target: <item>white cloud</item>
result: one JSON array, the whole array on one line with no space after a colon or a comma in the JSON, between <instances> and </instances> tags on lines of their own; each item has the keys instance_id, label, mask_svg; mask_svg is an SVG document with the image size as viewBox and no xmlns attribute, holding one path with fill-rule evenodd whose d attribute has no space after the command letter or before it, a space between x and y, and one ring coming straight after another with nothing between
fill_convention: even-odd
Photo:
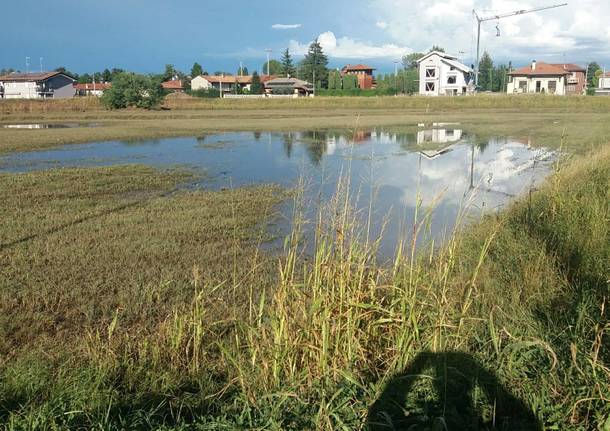
<instances>
[{"instance_id":1,"label":"white cloud","mask_svg":"<svg viewBox=\"0 0 610 431\"><path fill-rule=\"evenodd\" d=\"M400 59L404 55L412 52L412 49L392 43L380 45L357 41L348 37L343 37L337 38L333 32L329 31L318 35L318 40L327 55L331 57L346 59L370 59L383 58ZM291 39L289 46L291 52L298 55L303 55L308 52L309 43L302 43Z\"/></svg>"},{"instance_id":2,"label":"white cloud","mask_svg":"<svg viewBox=\"0 0 610 431\"><path fill-rule=\"evenodd\" d=\"M376 24L377 27L384 30L388 27L388 23L384 21L377 21Z\"/></svg>"},{"instance_id":3,"label":"white cloud","mask_svg":"<svg viewBox=\"0 0 610 431\"><path fill-rule=\"evenodd\" d=\"M280 30L294 29L301 28L302 26L302 24L274 24L270 27L273 29Z\"/></svg>"},{"instance_id":4,"label":"white cloud","mask_svg":"<svg viewBox=\"0 0 610 431\"><path fill-rule=\"evenodd\" d=\"M610 2L602 0L579 0L564 7L506 18L499 21L492 20L482 24L481 50L489 50L493 57L520 63L530 61L535 58L546 61L566 61L584 63L593 60L603 62L610 54ZM385 32L396 45L406 44L418 51L425 51L434 45L440 45L453 54L464 51L471 60L476 54L476 22L471 11L475 9L485 16L492 16L502 13L539 7L546 3L536 0L371 0L366 3L366 13L386 24ZM496 37L496 28L499 23L502 37Z\"/></svg>"}]
</instances>

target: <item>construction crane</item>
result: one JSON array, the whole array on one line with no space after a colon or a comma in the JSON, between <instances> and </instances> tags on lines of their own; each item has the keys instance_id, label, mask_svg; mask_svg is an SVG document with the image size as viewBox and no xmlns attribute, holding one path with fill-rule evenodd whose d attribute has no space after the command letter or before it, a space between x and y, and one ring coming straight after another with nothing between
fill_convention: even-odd
<instances>
[{"instance_id":1,"label":"construction crane","mask_svg":"<svg viewBox=\"0 0 610 431\"><path fill-rule=\"evenodd\" d=\"M505 18L552 9L567 6L567 3L553 5L526 10L522 10L496 15L495 16L481 17L476 10L472 11L478 23L477 42L477 54L475 74L475 86L478 86L479 80L480 51L481 24L484 22L498 20L498 25L496 26L497 32L497 36L500 36L499 20Z\"/></svg>"}]
</instances>

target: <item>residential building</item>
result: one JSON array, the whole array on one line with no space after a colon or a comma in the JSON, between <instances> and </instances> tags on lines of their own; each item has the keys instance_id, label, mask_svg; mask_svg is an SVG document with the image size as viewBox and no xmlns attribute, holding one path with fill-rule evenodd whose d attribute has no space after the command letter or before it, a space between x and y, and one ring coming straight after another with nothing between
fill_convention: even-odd
<instances>
[{"instance_id":1,"label":"residential building","mask_svg":"<svg viewBox=\"0 0 610 431\"><path fill-rule=\"evenodd\" d=\"M419 94L427 96L454 96L470 94L474 92L473 77L473 70L467 66L458 61L457 57L437 51L433 51L418 60L419 76Z\"/></svg>"},{"instance_id":2,"label":"residential building","mask_svg":"<svg viewBox=\"0 0 610 431\"><path fill-rule=\"evenodd\" d=\"M586 70L574 64L552 64L541 62L533 61L531 65L509 72L509 81L507 87L507 93L511 94L532 93L541 93L559 95L581 95L586 93Z\"/></svg>"},{"instance_id":3,"label":"residential building","mask_svg":"<svg viewBox=\"0 0 610 431\"><path fill-rule=\"evenodd\" d=\"M213 89L224 92L234 92L237 85L240 90L244 90L249 91L252 83L252 76L221 76L201 75L191 79L191 89L195 91L200 90L208 90ZM260 75L261 83L263 84L277 77L274 76Z\"/></svg>"},{"instance_id":4,"label":"residential building","mask_svg":"<svg viewBox=\"0 0 610 431\"><path fill-rule=\"evenodd\" d=\"M598 82L598 86L595 90L595 94L597 95L610 96L610 72L606 72L600 76Z\"/></svg>"},{"instance_id":5,"label":"residential building","mask_svg":"<svg viewBox=\"0 0 610 431\"><path fill-rule=\"evenodd\" d=\"M96 97L100 97L103 95L104 91L110 88L112 84L110 83L97 83L82 83L74 84L75 95L83 97L91 96Z\"/></svg>"},{"instance_id":6,"label":"residential building","mask_svg":"<svg viewBox=\"0 0 610 431\"><path fill-rule=\"evenodd\" d=\"M13 99L38 99L53 98L57 99L64 98L71 98L76 94L73 85L75 81L72 77L61 72L41 72L39 73L13 73L6 75L0 77L0 98Z\"/></svg>"},{"instance_id":7,"label":"residential building","mask_svg":"<svg viewBox=\"0 0 610 431\"><path fill-rule=\"evenodd\" d=\"M374 68L364 64L350 65L348 64L342 68L341 73L342 77L346 75L353 75L357 77L358 83L358 87L361 89L371 89L375 88L376 84L374 76Z\"/></svg>"},{"instance_id":8,"label":"residential building","mask_svg":"<svg viewBox=\"0 0 610 431\"><path fill-rule=\"evenodd\" d=\"M176 80L172 80L166 81L161 84L164 90L166 90L170 92L176 92L180 93L184 92L185 88L184 84L182 80L174 79Z\"/></svg>"},{"instance_id":9,"label":"residential building","mask_svg":"<svg viewBox=\"0 0 610 431\"><path fill-rule=\"evenodd\" d=\"M275 78L265 82L265 90L268 95L281 95L297 97L304 96L310 96L314 94L314 89L312 84L308 82L295 78Z\"/></svg>"}]
</instances>

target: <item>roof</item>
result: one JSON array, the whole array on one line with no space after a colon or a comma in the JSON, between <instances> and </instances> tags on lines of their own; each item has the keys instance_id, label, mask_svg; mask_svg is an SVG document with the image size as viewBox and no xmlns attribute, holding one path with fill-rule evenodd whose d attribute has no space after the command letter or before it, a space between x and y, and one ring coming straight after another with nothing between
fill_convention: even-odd
<instances>
[{"instance_id":1,"label":"roof","mask_svg":"<svg viewBox=\"0 0 610 431\"><path fill-rule=\"evenodd\" d=\"M437 51L432 51L417 61L418 64L422 62L426 59L434 55L441 57L442 61L451 66L455 68L464 72L469 73L473 71L471 68L458 61L457 57L449 54Z\"/></svg>"},{"instance_id":2,"label":"roof","mask_svg":"<svg viewBox=\"0 0 610 431\"><path fill-rule=\"evenodd\" d=\"M344 66L342 70L347 71L355 71L372 70L376 70L376 69L370 66L363 64L352 65L348 64L349 65Z\"/></svg>"},{"instance_id":3,"label":"roof","mask_svg":"<svg viewBox=\"0 0 610 431\"><path fill-rule=\"evenodd\" d=\"M429 57L433 55L437 55L446 60L456 60L459 58L457 57L443 52L437 51L431 51L418 60L417 59L417 63L420 63Z\"/></svg>"},{"instance_id":4,"label":"roof","mask_svg":"<svg viewBox=\"0 0 610 431\"><path fill-rule=\"evenodd\" d=\"M566 64L553 64L551 65L556 66L564 69L570 72L581 72L585 73L586 69L580 66L575 64L568 63Z\"/></svg>"},{"instance_id":5,"label":"roof","mask_svg":"<svg viewBox=\"0 0 610 431\"><path fill-rule=\"evenodd\" d=\"M552 76L567 75L571 73L571 72L563 68L563 65L558 65L550 64L542 62L536 62L536 66L533 70L531 65L526 66L515 70L509 73L509 75L518 76Z\"/></svg>"},{"instance_id":6,"label":"roof","mask_svg":"<svg viewBox=\"0 0 610 431\"><path fill-rule=\"evenodd\" d=\"M76 83L78 84L74 84L74 86L75 90L79 91L98 90L104 90L108 89L113 85L110 83Z\"/></svg>"},{"instance_id":7,"label":"roof","mask_svg":"<svg viewBox=\"0 0 610 431\"><path fill-rule=\"evenodd\" d=\"M252 75L242 76L225 76L199 75L208 81L208 82L213 83L233 84L237 82L238 83L247 85L252 83ZM277 77L274 75L261 75L260 78L261 82L264 83Z\"/></svg>"},{"instance_id":8,"label":"roof","mask_svg":"<svg viewBox=\"0 0 610 431\"><path fill-rule=\"evenodd\" d=\"M280 87L282 86L286 87L290 86L294 88L298 88L311 89L313 86L309 82L295 78L276 78L270 80L266 82L266 86L276 87Z\"/></svg>"},{"instance_id":9,"label":"roof","mask_svg":"<svg viewBox=\"0 0 610 431\"><path fill-rule=\"evenodd\" d=\"M55 76L59 75L63 75L71 79L75 79L70 76L62 72L54 71L50 72L26 73L13 73L6 75L0 76L0 81L9 82L16 82L45 81Z\"/></svg>"},{"instance_id":10,"label":"roof","mask_svg":"<svg viewBox=\"0 0 610 431\"><path fill-rule=\"evenodd\" d=\"M180 90L184 89L184 88L182 80L169 80L171 81L166 81L161 84L164 89L173 90Z\"/></svg>"}]
</instances>

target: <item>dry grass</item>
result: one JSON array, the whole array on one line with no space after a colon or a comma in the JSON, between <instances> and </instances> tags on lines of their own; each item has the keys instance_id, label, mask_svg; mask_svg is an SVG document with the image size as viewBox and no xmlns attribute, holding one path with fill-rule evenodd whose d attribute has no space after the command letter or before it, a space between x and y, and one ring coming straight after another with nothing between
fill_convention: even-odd
<instances>
[{"instance_id":1,"label":"dry grass","mask_svg":"<svg viewBox=\"0 0 610 431\"><path fill-rule=\"evenodd\" d=\"M189 180L190 174L175 172L161 172L138 166L123 166L114 168L66 169L19 175L0 175L0 183L5 195L0 214L3 221L0 236L0 356L14 356L35 346L50 346L82 344L84 334L105 326L117 312L122 318L121 331L145 333L152 330L170 314L187 306L196 291L191 278L196 270L199 282L214 285L224 283L222 291L210 300L212 307L227 312L222 302L229 297L227 291L237 276L243 279L249 267L264 264L257 251L258 241L266 237L263 221L273 213L273 206L281 197L281 192L272 186L222 191L177 191L167 195L177 184ZM246 299L231 297L236 306ZM270 281L259 277L258 281L262 287Z\"/></svg>"}]
</instances>

